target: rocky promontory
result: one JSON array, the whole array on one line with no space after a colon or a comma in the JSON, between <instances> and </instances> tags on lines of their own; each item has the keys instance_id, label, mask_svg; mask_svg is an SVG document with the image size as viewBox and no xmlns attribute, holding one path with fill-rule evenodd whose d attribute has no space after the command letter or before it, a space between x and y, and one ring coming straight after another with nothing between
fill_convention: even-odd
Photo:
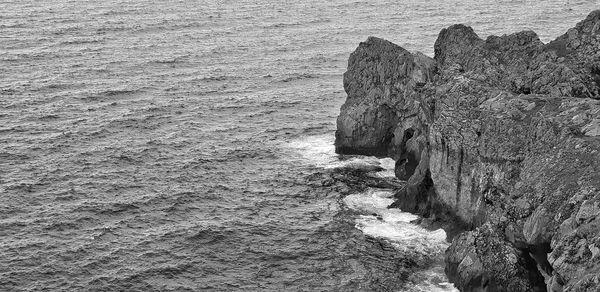
<instances>
[{"instance_id":1,"label":"rocky promontory","mask_svg":"<svg viewBox=\"0 0 600 292\"><path fill-rule=\"evenodd\" d=\"M395 206L459 228L462 232L452 238L452 243L446 254L446 273L460 291L600 291L600 9L556 39L545 45L532 30L482 39L468 26L454 25L442 30L435 44L435 57L431 58L419 53L412 53L388 41L372 37L360 44L350 57L344 79L344 87L348 97L337 120L336 149L338 153L361 154L392 157L396 160L396 177L407 181L406 187L397 193Z\"/></svg>"}]
</instances>

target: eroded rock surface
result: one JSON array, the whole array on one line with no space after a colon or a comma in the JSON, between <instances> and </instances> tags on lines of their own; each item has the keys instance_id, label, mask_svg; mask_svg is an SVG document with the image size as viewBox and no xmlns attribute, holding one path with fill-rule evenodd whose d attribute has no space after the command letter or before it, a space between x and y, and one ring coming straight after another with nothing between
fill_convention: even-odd
<instances>
[{"instance_id":1,"label":"eroded rock surface","mask_svg":"<svg viewBox=\"0 0 600 292\"><path fill-rule=\"evenodd\" d=\"M441 31L435 46L435 58L413 54L385 40L372 38L361 44L350 57L344 83L348 98L341 110L336 137L337 152L390 156L396 160L396 175L408 183L398 194L395 206L439 220L450 220L464 228L465 232L455 237L446 255L448 277L463 291L600 291L600 10L593 12L584 20L549 44L542 43L534 32L528 31L482 40L469 26L455 25Z\"/></svg>"},{"instance_id":2,"label":"eroded rock surface","mask_svg":"<svg viewBox=\"0 0 600 292\"><path fill-rule=\"evenodd\" d=\"M348 62L348 70L344 75L344 87L348 95L347 101L342 107L342 113L337 119L336 145L336 151L351 154L366 154L387 155L392 153L387 150L400 143L394 132L401 121L408 124L412 117L415 122L421 121L415 116L420 113L413 99L406 95L412 95L416 87L421 86L430 81L436 64L432 59L420 54L414 55L402 48L385 40L371 37L360 45L351 55Z\"/></svg>"}]
</instances>

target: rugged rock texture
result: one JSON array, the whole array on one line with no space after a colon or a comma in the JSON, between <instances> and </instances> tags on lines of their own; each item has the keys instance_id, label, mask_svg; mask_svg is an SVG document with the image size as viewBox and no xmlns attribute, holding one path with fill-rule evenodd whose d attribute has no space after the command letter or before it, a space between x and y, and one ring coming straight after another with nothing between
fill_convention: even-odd
<instances>
[{"instance_id":1,"label":"rugged rock texture","mask_svg":"<svg viewBox=\"0 0 600 292\"><path fill-rule=\"evenodd\" d=\"M405 95L413 93L418 86L422 86L430 80L435 66L435 62L422 54L412 54L404 49L387 41L371 37L365 42L360 44L356 51L351 54L348 64L348 70L344 75L344 87L348 95L347 101L342 107L343 114L338 117L338 130L336 134L336 150L343 153L387 155L391 145L399 145L397 133L394 133L399 122L411 119L417 122L421 121L415 116L420 113L412 104L412 99Z\"/></svg>"},{"instance_id":2,"label":"rugged rock texture","mask_svg":"<svg viewBox=\"0 0 600 292\"><path fill-rule=\"evenodd\" d=\"M349 98L340 111L336 136L337 152L390 156L396 160L396 176L407 181L407 186L397 194L396 207L460 225L466 231L454 238L446 254L447 272L451 280L463 291L600 291L600 99L600 10L594 12L562 36L544 45L534 32L528 31L497 37L479 38L472 29L463 25L455 25L441 31L435 45L435 59L411 53L385 40L369 37L350 57L343 83Z\"/></svg>"}]
</instances>

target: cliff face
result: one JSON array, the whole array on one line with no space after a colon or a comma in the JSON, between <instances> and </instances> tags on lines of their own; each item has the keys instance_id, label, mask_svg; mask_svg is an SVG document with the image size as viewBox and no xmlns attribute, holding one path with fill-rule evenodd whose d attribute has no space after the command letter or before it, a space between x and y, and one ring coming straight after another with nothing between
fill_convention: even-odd
<instances>
[{"instance_id":1,"label":"cliff face","mask_svg":"<svg viewBox=\"0 0 600 292\"><path fill-rule=\"evenodd\" d=\"M600 10L594 12L561 37L544 45L533 32L527 31L501 37L491 36L484 40L478 37L470 27L455 25L441 31L435 45L435 59L411 53L385 40L369 37L350 57L344 83L348 98L341 110L336 137L336 148L339 153L357 153L393 157L396 161L396 176L407 181L407 187L397 194L396 207L441 220L451 220L465 231L454 238L446 254L448 276L462 291L599 291L600 283Z\"/></svg>"}]
</instances>

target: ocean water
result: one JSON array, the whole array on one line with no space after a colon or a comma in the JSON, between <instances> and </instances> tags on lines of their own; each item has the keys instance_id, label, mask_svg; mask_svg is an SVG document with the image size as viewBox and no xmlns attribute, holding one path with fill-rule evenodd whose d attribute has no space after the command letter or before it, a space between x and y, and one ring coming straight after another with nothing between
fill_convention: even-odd
<instances>
[{"instance_id":1,"label":"ocean water","mask_svg":"<svg viewBox=\"0 0 600 292\"><path fill-rule=\"evenodd\" d=\"M378 187L349 188L352 170L371 169L364 177L393 181L393 161L368 157L344 157L333 154L334 121L345 98L341 81L347 59L359 42L372 35L383 37L410 50L432 55L435 38L441 29L455 23L469 24L482 37L532 29L546 42L565 32L592 10L600 8L600 0L522 1L323 1L213 0L147 1L4 0L0 4L0 291L454 291L443 274L443 252L447 245L443 231L426 230L410 223L416 216L387 208L392 190Z\"/></svg>"}]
</instances>

